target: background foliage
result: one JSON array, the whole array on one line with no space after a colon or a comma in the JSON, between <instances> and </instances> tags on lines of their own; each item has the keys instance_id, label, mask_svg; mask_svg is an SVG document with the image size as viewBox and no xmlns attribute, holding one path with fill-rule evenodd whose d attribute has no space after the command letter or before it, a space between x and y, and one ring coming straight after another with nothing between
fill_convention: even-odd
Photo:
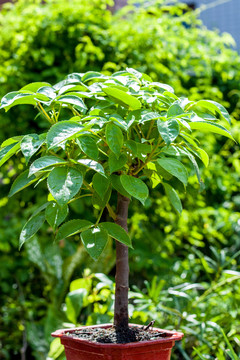
<instances>
[{"instance_id":1,"label":"background foliage","mask_svg":"<svg viewBox=\"0 0 240 360\"><path fill-rule=\"evenodd\" d=\"M38 80L56 82L70 72L84 72L91 69L108 73L130 66L147 73L157 80L174 86L178 95L190 94L191 99L210 98L224 104L233 115L233 135L239 142L239 55L232 49L233 41L229 35L206 30L193 12L188 12L184 5L168 5L163 1L149 2L137 7L127 7L114 15L110 11L111 2L106 0L82 1L47 0L44 5L40 0L20 0L15 3L5 5L0 14L0 96L17 89L29 82ZM130 218L130 232L135 241L135 251L131 253L131 284L136 284L132 295L136 310L132 316L132 321L146 322L155 317L158 326L183 330L187 336L175 351L175 358L198 359L200 355L207 359L226 359L225 349L230 349L219 328L223 328L236 352L239 353L240 338L237 329L239 325L239 253L240 245L239 148L231 140L215 139L210 135L203 137L211 153L215 153L207 170L202 169L206 187L200 194L194 182L188 186L192 196L182 198L185 209L180 219L170 208L160 188L156 190L144 209L133 203ZM18 236L25 221L42 200L43 191L27 190L10 201L7 197L10 182L15 177L17 168L21 169L25 166L23 158L19 157L5 167L0 175L0 204L1 218L0 245L1 256L0 267L1 280L0 285L2 315L0 319L0 359L19 359L20 355L29 359L46 359L49 347L50 331L66 322L86 324L108 321L112 310L109 295L112 291L112 281L93 274L103 272L109 274L111 279L114 273L113 248L111 244L99 262L93 264L75 241L67 241L52 245L51 228L47 229L49 237L44 236L44 231L19 253L18 248ZM45 126L42 118L34 119L35 114L27 107L0 114L0 141L17 133L37 132ZM70 280L82 278L85 267L91 269L89 273L84 272L84 279L92 279L86 293L78 296L87 299L80 309L71 310L69 290L84 288L84 284L69 288ZM80 218L83 213L89 212L87 202L74 205L75 218ZM62 264L67 257L72 260L69 276L64 278ZM51 358L58 358L57 347L52 346Z\"/></svg>"}]
</instances>

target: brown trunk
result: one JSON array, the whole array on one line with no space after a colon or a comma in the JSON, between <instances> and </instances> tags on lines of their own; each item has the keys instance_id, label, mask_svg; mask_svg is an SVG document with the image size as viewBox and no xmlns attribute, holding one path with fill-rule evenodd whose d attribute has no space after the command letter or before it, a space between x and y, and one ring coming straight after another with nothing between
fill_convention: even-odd
<instances>
[{"instance_id":1,"label":"brown trunk","mask_svg":"<svg viewBox=\"0 0 240 360\"><path fill-rule=\"evenodd\" d=\"M114 319L114 324L117 331L121 331L128 328L128 299L129 277L128 249L127 246L117 241L116 242L116 274L115 278L116 282L115 296ZM114 221L128 232L127 222L128 214L129 198L125 197L118 193L117 212L117 219Z\"/></svg>"}]
</instances>

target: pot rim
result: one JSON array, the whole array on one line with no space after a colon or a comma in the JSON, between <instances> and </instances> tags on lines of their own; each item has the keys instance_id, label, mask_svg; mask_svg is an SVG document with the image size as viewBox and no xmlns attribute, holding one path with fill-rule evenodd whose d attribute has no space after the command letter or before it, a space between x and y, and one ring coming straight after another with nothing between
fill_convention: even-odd
<instances>
[{"instance_id":1,"label":"pot rim","mask_svg":"<svg viewBox=\"0 0 240 360\"><path fill-rule=\"evenodd\" d=\"M113 324L108 324L103 324L88 326L82 326L74 328L66 329L61 329L57 330L51 334L51 336L60 338L63 340L67 339L69 341L81 342L83 344L90 345L93 347L98 347L100 346L106 348L114 347L115 348L129 347L131 348L144 346L152 344L152 345L157 344L164 343L173 342L181 340L184 334L180 332L160 329L153 326L153 330L159 331L163 331L172 335L173 336L154 340L149 340L122 344L104 343L94 342L79 338L74 336L69 336L65 334L68 332L70 333L83 328L85 329L90 328L108 328L113 326ZM143 325L135 324L129 324L130 327L134 326L141 327Z\"/></svg>"}]
</instances>

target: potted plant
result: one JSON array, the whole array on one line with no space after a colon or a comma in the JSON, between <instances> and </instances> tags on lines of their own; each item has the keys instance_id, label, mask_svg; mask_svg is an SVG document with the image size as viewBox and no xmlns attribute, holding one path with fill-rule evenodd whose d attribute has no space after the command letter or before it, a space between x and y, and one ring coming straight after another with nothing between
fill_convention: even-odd
<instances>
[{"instance_id":1,"label":"potted plant","mask_svg":"<svg viewBox=\"0 0 240 360\"><path fill-rule=\"evenodd\" d=\"M66 79L53 86L47 83L32 83L3 97L1 107L8 111L11 107L21 104L32 104L48 122L50 128L48 132L13 137L3 142L0 152L0 166L14 154L21 151L25 158L27 167L14 181L10 190L10 196L33 184L37 186L41 181L46 181L49 194L46 203L34 212L21 231L19 247L30 240L41 227L46 220L55 232L56 241L78 234L88 254L95 260L101 255L110 237L116 240L116 282L114 320L114 327L108 324L100 327L100 331L107 329L109 338L114 331L122 344L100 344L79 338L75 330L59 330L52 335L60 337L69 360L79 359L170 359L171 350L175 340L180 340L184 334L159 330L150 330L153 341L133 342L140 332L148 332L149 327L145 328L129 325L128 310L128 279L129 275L128 248L133 246L127 229L128 207L133 197L144 205L149 196L149 187L161 186L173 207L180 214L182 209L181 201L176 190L186 192L190 168L194 169L201 189L203 185L199 170L199 161L208 166L208 154L199 146L199 142L194 135L194 130L219 134L232 139L232 135L218 120L230 123L229 114L223 106L211 100L190 101L186 98L177 97L172 88L168 85L152 81L150 77L133 69L128 69L108 76L94 71L70 74ZM85 197L91 197L94 210L98 214L94 224L88 219L75 219L63 223L68 214L69 203ZM101 222L102 214L106 208L113 222ZM96 333L96 328L92 327L87 332ZM79 337L86 337L86 328Z\"/></svg>"}]
</instances>

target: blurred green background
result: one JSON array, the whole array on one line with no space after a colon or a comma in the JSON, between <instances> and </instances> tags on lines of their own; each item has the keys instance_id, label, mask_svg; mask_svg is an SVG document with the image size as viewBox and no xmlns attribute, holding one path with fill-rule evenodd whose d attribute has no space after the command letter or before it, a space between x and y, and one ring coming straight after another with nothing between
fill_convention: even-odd
<instances>
[{"instance_id":1,"label":"blurred green background","mask_svg":"<svg viewBox=\"0 0 240 360\"><path fill-rule=\"evenodd\" d=\"M138 6L129 5L114 14L111 10L114 4L111 0L45 0L20 0L4 5L0 13L0 96L35 81L57 82L71 72L101 71L108 74L131 66L150 75L155 80L173 85L178 95L184 95L192 99L208 98L222 103L232 115L232 134L240 142L240 56L234 49L234 42L230 35L207 30L197 18L197 13L187 8L185 4L162 0L154 1L138 1ZM185 208L180 218L169 204L160 186L153 191L145 207L133 201L131 205L129 227L135 249L130 251L130 304L131 322L146 324L155 318L156 326L184 331L185 336L182 342L176 345L172 359L238 359L240 352L240 174L239 144L207 133L202 140L208 152L213 154L208 169L202 168L202 177L205 182L205 190L200 193L194 175L188 186L188 195L181 197ZM0 174L0 212L1 216L0 239L0 359L42 360L65 359L57 339L51 343L50 333L58 327L110 322L113 314L114 244L110 244L98 263L93 263L83 249L77 237L60 243L54 243L52 228L46 228L19 252L18 239L22 227L33 210L43 203L46 189L40 186L37 191L28 189L12 198L7 197L10 186L19 170L25 166L24 159L19 155L2 167ZM43 119L27 106L20 106L0 115L0 141L12 136L38 132L46 126ZM72 218L91 217L91 206L86 200L72 203Z\"/></svg>"}]
</instances>

